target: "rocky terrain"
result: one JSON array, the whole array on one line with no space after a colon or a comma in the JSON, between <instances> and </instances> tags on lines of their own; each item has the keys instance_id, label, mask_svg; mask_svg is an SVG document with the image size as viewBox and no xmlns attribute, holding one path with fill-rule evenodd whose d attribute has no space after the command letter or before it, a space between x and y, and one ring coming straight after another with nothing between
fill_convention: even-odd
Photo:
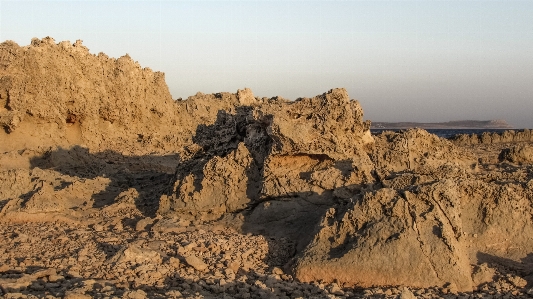
<instances>
[{"instance_id":1,"label":"rocky terrain","mask_svg":"<svg viewBox=\"0 0 533 299\"><path fill-rule=\"evenodd\" d=\"M94 55L78 41L73 44L45 38L22 47L10 41L0 44L0 179L0 281L0 294L5 298L485 298L533 297L533 142L530 130L443 139L419 129L371 135L360 104L350 99L345 89L333 89L318 96L289 101L280 97L258 98L247 88L233 93L197 94L184 100L172 100L162 74L140 66L128 56L115 59L102 54Z\"/></svg>"},{"instance_id":2,"label":"rocky terrain","mask_svg":"<svg viewBox=\"0 0 533 299\"><path fill-rule=\"evenodd\" d=\"M399 129L419 128L428 129L512 129L513 127L504 120L490 120L486 121L468 120L464 120L460 121L454 121L431 123L409 122L372 122L372 129L392 129L390 130Z\"/></svg>"}]
</instances>

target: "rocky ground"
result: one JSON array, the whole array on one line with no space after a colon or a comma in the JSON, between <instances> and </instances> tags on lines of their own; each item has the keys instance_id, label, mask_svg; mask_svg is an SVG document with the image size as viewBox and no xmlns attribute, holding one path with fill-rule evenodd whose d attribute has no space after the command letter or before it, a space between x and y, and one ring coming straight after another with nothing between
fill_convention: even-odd
<instances>
[{"instance_id":1,"label":"rocky ground","mask_svg":"<svg viewBox=\"0 0 533 299\"><path fill-rule=\"evenodd\" d=\"M22 47L10 41L0 44L0 159L0 295L6 298L409 298L500 298L533 296L533 136L532 130L458 137L446 140L419 129L370 135L370 121L364 120L362 107L340 87L313 97L289 101L280 97L256 98L250 89L208 95L199 93L184 100L172 100L162 74L143 67L126 55L115 60L102 53L94 56L80 41L56 43L49 37Z\"/></svg>"},{"instance_id":2,"label":"rocky ground","mask_svg":"<svg viewBox=\"0 0 533 299\"><path fill-rule=\"evenodd\" d=\"M495 272L495 281L480 286L477 291L465 293L459 292L451 287L410 289L399 286L367 288L355 288L335 283L300 283L281 269L295 250L289 240L266 238L262 236L238 233L233 230L212 225L194 226L184 226L167 221L142 217L138 211L124 209L119 212L133 217L121 218L116 215L96 213L86 220L95 224L87 225L84 221L67 223L63 221L14 223L2 223L0 233L4 241L0 246L0 285L3 298L415 298L501 298L533 296L533 289L527 289L525 280L505 269Z\"/></svg>"},{"instance_id":3,"label":"rocky ground","mask_svg":"<svg viewBox=\"0 0 533 299\"><path fill-rule=\"evenodd\" d=\"M0 226L0 236L4 241L0 243L0 291L4 298L416 298L496 298L533 297L533 289L523 277L524 268L503 266L497 263L483 264L473 268L473 275L484 276L489 275L491 282L481 284L474 292L459 292L453 285L429 288L407 288L400 286L361 288L335 283L325 283L321 281L302 283L285 271L285 266L295 254L295 244L289 239L242 233L228 225L227 220L196 224L176 218L146 217L132 201L124 200L102 208L89 208L72 217L68 215L45 215L31 221L3 221ZM512 144L472 146L482 160L493 156ZM497 168L499 164L485 164L486 169Z\"/></svg>"}]
</instances>

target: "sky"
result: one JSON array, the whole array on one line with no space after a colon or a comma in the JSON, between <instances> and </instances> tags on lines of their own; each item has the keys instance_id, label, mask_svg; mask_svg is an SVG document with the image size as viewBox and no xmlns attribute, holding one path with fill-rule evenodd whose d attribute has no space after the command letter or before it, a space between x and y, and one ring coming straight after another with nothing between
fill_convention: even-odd
<instances>
[{"instance_id":1,"label":"sky","mask_svg":"<svg viewBox=\"0 0 533 299\"><path fill-rule=\"evenodd\" d=\"M251 88L255 96L264 97L280 96L293 100L302 97L312 97L337 87L346 87L351 98L359 100L365 113L365 119L394 122L403 121L438 122L457 120L478 120L505 119L517 128L533 128L533 1L467 1L175 1L18 1L0 0L0 41L13 40L22 46L28 45L33 37L52 37L57 41L81 39L94 55L102 51L115 59L127 53L144 67L163 72L173 98L186 98L197 93L235 92L245 87Z\"/></svg>"}]
</instances>

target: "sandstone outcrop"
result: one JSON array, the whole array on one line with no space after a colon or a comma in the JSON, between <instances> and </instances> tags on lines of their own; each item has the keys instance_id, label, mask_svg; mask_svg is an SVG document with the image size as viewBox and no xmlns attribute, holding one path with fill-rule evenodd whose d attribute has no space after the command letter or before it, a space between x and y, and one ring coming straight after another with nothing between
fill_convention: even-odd
<instances>
[{"instance_id":1,"label":"sandstone outcrop","mask_svg":"<svg viewBox=\"0 0 533 299\"><path fill-rule=\"evenodd\" d=\"M33 39L31 45L22 48L13 42L4 42L0 46L1 67L0 72L0 124L6 132L0 132L2 138L11 142L1 144L1 152L23 148L83 145L98 151L109 149L127 153L132 152L142 143L158 153L166 148L160 143L166 139L172 140L176 138L170 127L176 115L176 109L165 82L164 74L142 67L127 55L117 59L113 59L102 53L94 56L79 40L73 44L66 42L55 43L52 38L47 37L41 40Z\"/></svg>"},{"instance_id":2,"label":"sandstone outcrop","mask_svg":"<svg viewBox=\"0 0 533 299\"><path fill-rule=\"evenodd\" d=\"M415 129L398 133L386 132L375 137L375 145L370 155L380 178L378 183L349 199L346 205L340 205L330 208L322 219L315 237L296 259L294 269L295 276L304 281L324 280L329 281L339 280L365 287L384 284L418 286L427 285L452 285L460 291L470 291L479 284L472 279L470 265L487 257L497 257L515 260L527 256L532 243L528 238L533 228L531 220L533 194L530 189L532 175L526 170L516 171L512 177L503 175L497 170L486 172L480 171L473 154L422 130ZM526 157L527 147L518 146L499 155L508 161L515 157ZM514 245L512 251L508 246L510 239ZM512 205L521 206L516 210L511 209Z\"/></svg>"},{"instance_id":3,"label":"sandstone outcrop","mask_svg":"<svg viewBox=\"0 0 533 299\"><path fill-rule=\"evenodd\" d=\"M402 175L388 180L383 183L394 188L382 188L359 195L344 207L329 210L321 223L319 232L297 260L295 268L295 276L305 281L320 279L331 281L336 279L365 287L385 284L419 286L453 284L461 291L471 291L475 284L471 277L471 264L488 256L500 257L514 260L528 255L532 242L528 237L533 231L533 223L530 216L532 212L530 204L533 200L533 194L530 189L531 181L515 183L489 182L463 174L451 179L430 178L418 175L408 175L409 183L404 185ZM513 240L513 249L509 249L509 240ZM520 206L520 210L514 210L511 206Z\"/></svg>"},{"instance_id":4,"label":"sandstone outcrop","mask_svg":"<svg viewBox=\"0 0 533 299\"><path fill-rule=\"evenodd\" d=\"M393 189L384 188L377 191L367 193L349 204L343 213L332 208L323 220L320 231L298 260L295 270L295 276L304 281L312 281L320 279L328 281L338 280L347 283L367 287L378 285L407 285L413 287L420 287L450 283L456 284L461 291L472 291L470 263L463 244L459 239L460 235L456 232L460 222L453 208L441 209L439 205L453 206L453 202L440 202L445 196L433 198L408 192L403 196Z\"/></svg>"},{"instance_id":5,"label":"sandstone outcrop","mask_svg":"<svg viewBox=\"0 0 533 299\"><path fill-rule=\"evenodd\" d=\"M419 129L371 135L360 104L339 87L314 97L289 101L280 97L258 98L247 87L234 93L196 94L184 100L172 100L162 74L140 66L127 55L118 59L92 54L80 43L56 42L47 37L22 48L11 41L0 44L0 191L0 235L9 242L0 246L0 292L35 292L42 296L66 296L181 297L237 295L243 298L354 296L357 287L372 288L360 292L387 298L416 296L436 287L444 293L479 292L525 294L527 283L532 284L531 255L533 228L533 155L529 130L458 137L446 140ZM43 276L36 269L57 269Z\"/></svg>"},{"instance_id":6,"label":"sandstone outcrop","mask_svg":"<svg viewBox=\"0 0 533 299\"><path fill-rule=\"evenodd\" d=\"M427 172L445 165L451 165L459 167L468 168L474 166L477 162L474 155L465 150L458 148L448 141L431 134L424 130L420 129L410 129L401 133L389 132L386 131L379 135L375 136L375 146L371 153L372 160L378 173L383 176L393 172L409 171L422 172Z\"/></svg>"},{"instance_id":7,"label":"sandstone outcrop","mask_svg":"<svg viewBox=\"0 0 533 299\"><path fill-rule=\"evenodd\" d=\"M513 163L522 164L533 164L533 147L526 145L516 145L510 148L503 149L498 158L502 161L508 161Z\"/></svg>"},{"instance_id":8,"label":"sandstone outcrop","mask_svg":"<svg viewBox=\"0 0 533 299\"><path fill-rule=\"evenodd\" d=\"M488 144L506 143L519 142L533 142L533 135L532 130L528 129L522 130L507 130L501 133L495 132L485 132L481 134L459 134L451 137L448 139L454 143L454 144L463 146L467 145Z\"/></svg>"},{"instance_id":9,"label":"sandstone outcrop","mask_svg":"<svg viewBox=\"0 0 533 299\"><path fill-rule=\"evenodd\" d=\"M334 196L323 196L341 187L365 184L374 180L371 175L372 164L364 149L365 145L372 142L369 132L369 124L363 121L362 109L357 101L350 100L344 89L334 89L324 94L291 102L275 99L268 100L254 106L237 106L235 114L220 111L213 125L200 125L194 138L196 154L177 167L176 178L169 196L164 196L159 213L179 212L196 213L215 219L225 213L242 210L251 205L278 198L293 198L304 197L308 200L330 203Z\"/></svg>"}]
</instances>

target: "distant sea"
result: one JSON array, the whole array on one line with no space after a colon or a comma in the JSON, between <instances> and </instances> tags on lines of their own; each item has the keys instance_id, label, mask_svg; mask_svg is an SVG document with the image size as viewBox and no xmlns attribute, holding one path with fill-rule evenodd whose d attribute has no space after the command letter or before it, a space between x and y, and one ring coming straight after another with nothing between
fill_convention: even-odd
<instances>
[{"instance_id":1,"label":"distant sea","mask_svg":"<svg viewBox=\"0 0 533 299\"><path fill-rule=\"evenodd\" d=\"M448 138L460 134L481 134L485 132L495 132L499 133L503 132L507 130L514 130L512 129L424 129L429 132L443 138ZM374 129L370 129L372 134L378 134L384 131L392 131L397 132L403 130L395 129Z\"/></svg>"}]
</instances>

